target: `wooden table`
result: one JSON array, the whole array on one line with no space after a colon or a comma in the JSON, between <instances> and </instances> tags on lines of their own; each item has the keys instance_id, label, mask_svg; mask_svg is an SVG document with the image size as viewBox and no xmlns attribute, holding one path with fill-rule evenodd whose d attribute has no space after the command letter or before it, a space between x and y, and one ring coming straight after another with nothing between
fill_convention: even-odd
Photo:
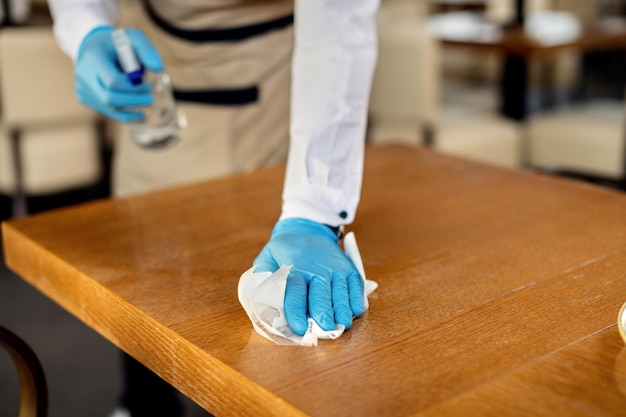
<instances>
[{"instance_id":1,"label":"wooden table","mask_svg":"<svg viewBox=\"0 0 626 417\"><path fill-rule=\"evenodd\" d=\"M237 300L236 283L266 241L279 211L283 167L131 198L97 202L8 222L2 226L7 265L29 282L215 415L409 416L474 415L560 416L565 415L626 416L626 350L616 327L617 312L626 299L626 195L560 179L493 168L406 147L369 148L358 220L349 228L357 234L368 277L381 285L370 299L370 310L337 341L324 341L316 348L276 346L256 334Z\"/></svg>"}]
</instances>

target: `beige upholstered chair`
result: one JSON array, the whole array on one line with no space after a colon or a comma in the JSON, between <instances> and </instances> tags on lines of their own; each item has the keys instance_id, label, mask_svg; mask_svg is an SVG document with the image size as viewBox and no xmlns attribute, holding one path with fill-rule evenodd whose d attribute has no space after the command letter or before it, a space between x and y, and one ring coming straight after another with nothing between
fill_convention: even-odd
<instances>
[{"instance_id":1,"label":"beige upholstered chair","mask_svg":"<svg viewBox=\"0 0 626 417\"><path fill-rule=\"evenodd\" d=\"M463 105L447 105L441 117L435 138L435 149L440 152L451 155L484 163L510 168L517 168L521 167L522 143L521 139L523 131L520 125L503 117L495 110L481 108L467 103Z\"/></svg>"},{"instance_id":2,"label":"beige upholstered chair","mask_svg":"<svg viewBox=\"0 0 626 417\"><path fill-rule=\"evenodd\" d=\"M533 167L557 171L564 171L578 175L623 182L626 177L625 167L626 141L626 122L624 104L618 100L592 100L592 101L533 116L529 122L527 136L529 145L528 154L529 164ZM571 1L563 0L551 0L551 6L554 10L572 13L584 24L598 20L601 2L590 0ZM579 63L573 53L570 67L577 71Z\"/></svg>"},{"instance_id":3,"label":"beige upholstered chair","mask_svg":"<svg viewBox=\"0 0 626 417\"><path fill-rule=\"evenodd\" d=\"M14 197L14 215L25 214L25 195L37 195L61 192L95 183L101 177L101 167L99 153L99 140L95 126L97 116L77 102L74 94L72 62L58 49L50 27L24 27L20 28L6 28L0 31L0 98L1 102L0 121L0 192Z\"/></svg>"},{"instance_id":4,"label":"beige upholstered chair","mask_svg":"<svg viewBox=\"0 0 626 417\"><path fill-rule=\"evenodd\" d=\"M397 8L386 9L383 2L378 18L378 59L370 101L370 123L368 139L371 144L379 144L391 140L418 144L431 137L436 121L439 96L439 69L438 46L435 41L426 31L421 19L414 16L407 16L397 13Z\"/></svg>"},{"instance_id":5,"label":"beige upholstered chair","mask_svg":"<svg viewBox=\"0 0 626 417\"><path fill-rule=\"evenodd\" d=\"M594 101L535 116L529 121L528 132L530 165L537 168L558 171L564 171L581 175L622 181L626 174L625 170L626 140L626 121L624 103L617 101L606 101L594 100Z\"/></svg>"},{"instance_id":6,"label":"beige upholstered chair","mask_svg":"<svg viewBox=\"0 0 626 417\"><path fill-rule=\"evenodd\" d=\"M463 94L470 97L469 101L465 100L455 91L453 101L448 103L441 98L442 67L439 60L441 48L431 35L426 32L423 18L413 16L405 16L397 12L397 5L392 2L393 8L382 3L379 15L379 57L373 84L370 105L370 125L368 139L374 145L393 141L417 145L427 142L439 151L474 160L511 167L519 167L519 129L517 125L498 116L495 109L489 106L477 105L475 97L469 93L471 89L463 89Z\"/></svg>"}]
</instances>

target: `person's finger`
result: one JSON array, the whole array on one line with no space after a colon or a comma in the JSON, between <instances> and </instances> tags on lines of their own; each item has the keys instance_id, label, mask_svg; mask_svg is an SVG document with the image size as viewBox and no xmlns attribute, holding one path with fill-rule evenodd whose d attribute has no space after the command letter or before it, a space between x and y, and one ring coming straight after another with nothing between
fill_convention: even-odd
<instances>
[{"instance_id":1,"label":"person's finger","mask_svg":"<svg viewBox=\"0 0 626 417\"><path fill-rule=\"evenodd\" d=\"M149 92L140 90L130 91L115 90L111 88L98 76L83 78L85 77L76 77L76 84L80 85L82 94L93 99L102 106L107 107L127 107L148 106L153 103L153 97Z\"/></svg>"},{"instance_id":2,"label":"person's finger","mask_svg":"<svg viewBox=\"0 0 626 417\"><path fill-rule=\"evenodd\" d=\"M164 70L164 65L158 52L143 32L137 29L131 29L133 28L125 30L131 41L134 50L141 64L147 69L153 72L160 72Z\"/></svg>"},{"instance_id":3,"label":"person's finger","mask_svg":"<svg viewBox=\"0 0 626 417\"><path fill-rule=\"evenodd\" d=\"M347 329L351 327L352 321L352 312L349 301L349 296L347 278L336 272L333 272L332 287L332 299L335 322L344 325Z\"/></svg>"},{"instance_id":4,"label":"person's finger","mask_svg":"<svg viewBox=\"0 0 626 417\"><path fill-rule=\"evenodd\" d=\"M308 329L307 314L307 284L305 278L298 272L296 271L289 274L286 284L286 288L284 301L285 315L290 328L298 335L304 335Z\"/></svg>"},{"instance_id":5,"label":"person's finger","mask_svg":"<svg viewBox=\"0 0 626 417\"><path fill-rule=\"evenodd\" d=\"M102 84L99 87L95 89L95 93L101 103L107 106L116 107L132 107L149 106L154 102L152 95L148 93L130 92L108 89Z\"/></svg>"},{"instance_id":6,"label":"person's finger","mask_svg":"<svg viewBox=\"0 0 626 417\"><path fill-rule=\"evenodd\" d=\"M125 74L118 65L116 61L109 59L99 59L95 57L93 59L98 62L86 62L80 65L90 66L97 69L97 73L89 77L94 80L98 80L106 89L111 90L122 91L136 93L149 93L151 90L151 86L149 83L143 82L137 85L133 85ZM92 61L92 56L85 57L85 61Z\"/></svg>"},{"instance_id":7,"label":"person's finger","mask_svg":"<svg viewBox=\"0 0 626 417\"><path fill-rule=\"evenodd\" d=\"M143 119L143 114L140 112L106 106L97 100L98 99L92 95L92 91L81 82L77 82L76 87L76 94L77 98L82 104L103 115L123 123L134 122L139 121Z\"/></svg>"},{"instance_id":8,"label":"person's finger","mask_svg":"<svg viewBox=\"0 0 626 417\"><path fill-rule=\"evenodd\" d=\"M356 318L362 315L365 309L364 304L364 285L363 280L358 271L354 270L347 277L348 290L349 294L350 305L352 313Z\"/></svg>"},{"instance_id":9,"label":"person's finger","mask_svg":"<svg viewBox=\"0 0 626 417\"><path fill-rule=\"evenodd\" d=\"M335 329L335 323L332 305L331 287L330 278L318 275L314 275L309 282L309 292L308 296L309 306L309 312L311 316L319 325L322 329L327 331Z\"/></svg>"}]
</instances>

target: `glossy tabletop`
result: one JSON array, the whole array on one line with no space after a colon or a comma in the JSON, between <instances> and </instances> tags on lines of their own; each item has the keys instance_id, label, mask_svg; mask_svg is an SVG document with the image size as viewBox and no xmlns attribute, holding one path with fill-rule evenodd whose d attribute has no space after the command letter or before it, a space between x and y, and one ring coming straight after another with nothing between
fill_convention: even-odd
<instances>
[{"instance_id":1,"label":"glossy tabletop","mask_svg":"<svg viewBox=\"0 0 626 417\"><path fill-rule=\"evenodd\" d=\"M570 181L485 166L403 146L368 148L362 197L356 222L348 228L356 233L368 277L380 285L370 298L370 310L339 340L322 342L315 348L277 346L256 334L237 299L237 281L266 241L279 212L284 167L123 199L106 200L3 223L4 245L8 267L215 415L408 416L520 415L551 416L563 415L626 416L626 351L615 324L617 313L626 299L626 195Z\"/></svg>"}]
</instances>

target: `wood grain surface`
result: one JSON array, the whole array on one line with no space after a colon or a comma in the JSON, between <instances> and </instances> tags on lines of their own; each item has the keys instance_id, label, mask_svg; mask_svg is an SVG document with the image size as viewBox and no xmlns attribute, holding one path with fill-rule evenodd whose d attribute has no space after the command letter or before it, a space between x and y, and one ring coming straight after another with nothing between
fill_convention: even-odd
<instances>
[{"instance_id":1,"label":"wood grain surface","mask_svg":"<svg viewBox=\"0 0 626 417\"><path fill-rule=\"evenodd\" d=\"M370 298L370 309L337 341L323 341L315 348L277 346L256 334L237 299L237 281L265 243L280 211L283 167L125 199L102 201L3 223L4 247L9 268L161 376L215 415L407 416L412 415L576 415L613 416L626 415L626 354L615 324L619 308L626 300L626 195L574 182L485 166L402 146L367 149L362 199L355 223L348 228L356 233L368 277L379 282L379 288Z\"/></svg>"}]
</instances>

